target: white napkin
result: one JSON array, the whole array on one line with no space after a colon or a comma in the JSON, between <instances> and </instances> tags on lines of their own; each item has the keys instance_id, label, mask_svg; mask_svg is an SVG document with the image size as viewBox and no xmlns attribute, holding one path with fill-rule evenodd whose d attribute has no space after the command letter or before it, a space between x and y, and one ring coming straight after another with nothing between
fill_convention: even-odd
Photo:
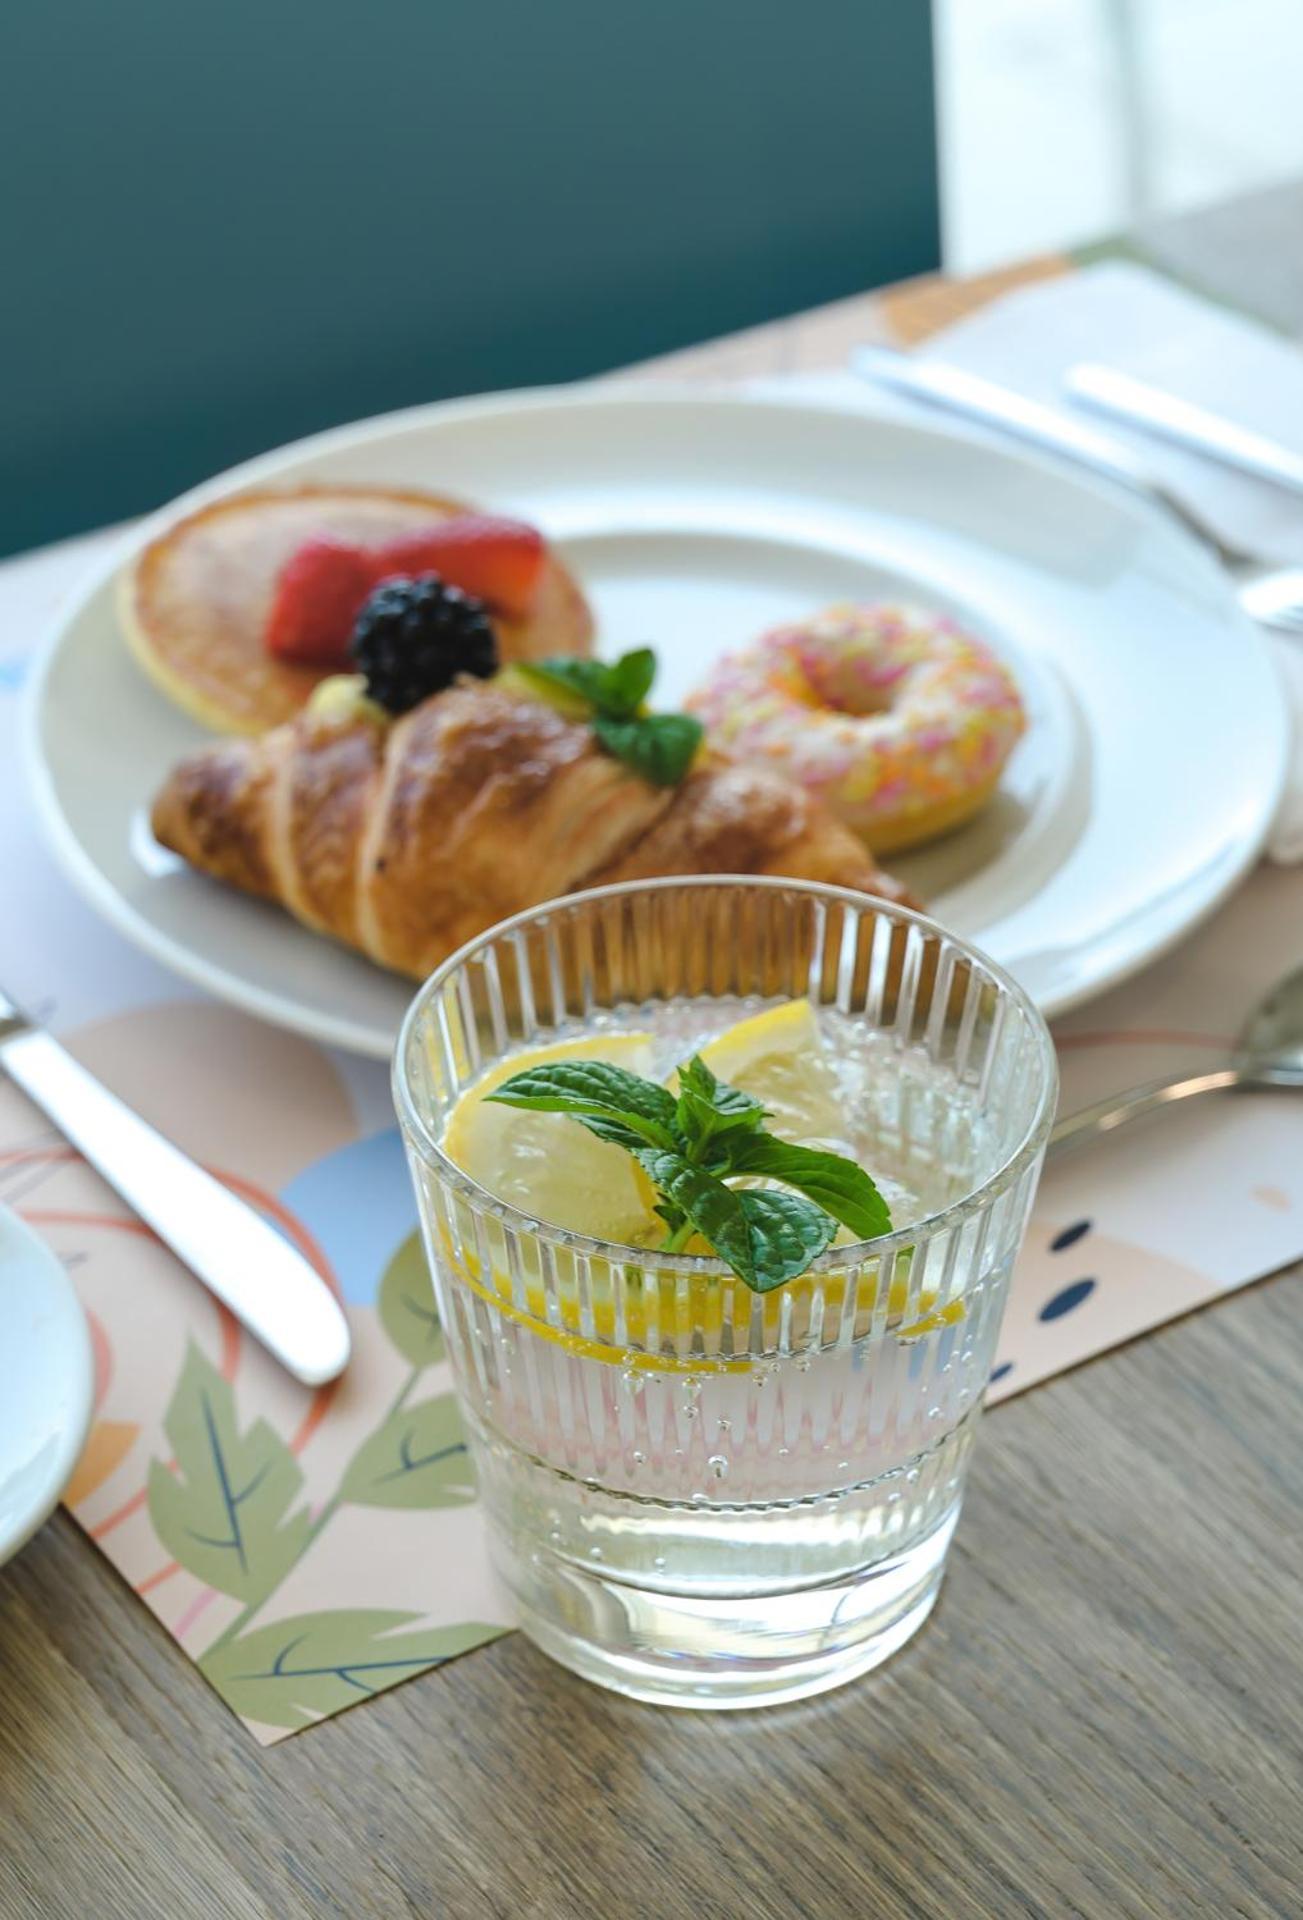
<instances>
[{"instance_id":1,"label":"white napkin","mask_svg":"<svg viewBox=\"0 0 1303 1920\"><path fill-rule=\"evenodd\" d=\"M1193 295L1148 268L1117 260L1015 291L929 340L924 351L1042 400L1065 406L1061 377L1072 363L1086 359L1109 364L1266 434L1303 456L1303 350L1252 320ZM1230 541L1270 561L1303 563L1303 497L1107 422L1093 421L1105 431L1130 442L1156 476L1172 486ZM1292 774L1266 851L1281 864L1303 861L1303 641L1277 637L1276 650L1293 713L1295 740Z\"/></svg>"},{"instance_id":2,"label":"white napkin","mask_svg":"<svg viewBox=\"0 0 1303 1920\"><path fill-rule=\"evenodd\" d=\"M1303 456L1303 350L1253 321L1192 295L1149 269L1127 262L1107 262L1014 291L928 340L920 353L970 370L1037 399L1075 411L1062 393L1062 376L1071 363L1085 359L1108 363L1264 433ZM1154 475L1171 485L1232 542L1268 560L1303 564L1303 498L1082 413L1082 420L1133 445ZM1294 719L1296 745L1292 777L1266 850L1279 863L1303 862L1303 640L1276 639L1277 652ZM847 372L808 380L849 399L860 382Z\"/></svg>"}]
</instances>

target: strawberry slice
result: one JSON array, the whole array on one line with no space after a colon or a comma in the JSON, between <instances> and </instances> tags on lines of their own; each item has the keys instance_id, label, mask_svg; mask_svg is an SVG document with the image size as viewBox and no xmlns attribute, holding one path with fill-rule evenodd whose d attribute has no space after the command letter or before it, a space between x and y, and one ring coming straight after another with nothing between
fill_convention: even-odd
<instances>
[{"instance_id":1,"label":"strawberry slice","mask_svg":"<svg viewBox=\"0 0 1303 1920\"><path fill-rule=\"evenodd\" d=\"M328 538L309 540L292 555L279 574L264 636L266 650L283 661L339 669L350 666L349 645L357 615L374 588L387 578L434 573L508 618L527 618L540 582L546 550L542 536L527 524L495 516L463 515L375 547L362 548Z\"/></svg>"},{"instance_id":2,"label":"strawberry slice","mask_svg":"<svg viewBox=\"0 0 1303 1920\"><path fill-rule=\"evenodd\" d=\"M286 662L343 668L349 664L349 643L358 610L375 584L371 554L343 542L322 538L308 541L292 555L280 571L264 635L266 650Z\"/></svg>"},{"instance_id":3,"label":"strawberry slice","mask_svg":"<svg viewBox=\"0 0 1303 1920\"><path fill-rule=\"evenodd\" d=\"M487 602L491 608L517 620L528 616L537 593L544 565L545 543L537 530L524 523L497 516L463 515L432 527L429 531L403 536L376 550L376 558L385 562L387 574L417 575L434 571L448 584Z\"/></svg>"}]
</instances>

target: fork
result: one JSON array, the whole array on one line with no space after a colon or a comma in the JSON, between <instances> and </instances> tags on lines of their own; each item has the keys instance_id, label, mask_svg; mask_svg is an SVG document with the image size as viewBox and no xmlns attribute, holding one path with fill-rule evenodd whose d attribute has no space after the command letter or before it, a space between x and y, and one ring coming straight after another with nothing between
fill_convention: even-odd
<instances>
[{"instance_id":1,"label":"fork","mask_svg":"<svg viewBox=\"0 0 1303 1920\"><path fill-rule=\"evenodd\" d=\"M1217 532L1205 519L1154 475L1130 448L1058 411L962 369L934 360L916 358L889 348L861 348L851 359L851 370L864 379L1061 456L1159 506L1213 553L1231 578L1242 610L1258 623L1295 636L1303 635L1303 569L1267 566Z\"/></svg>"}]
</instances>

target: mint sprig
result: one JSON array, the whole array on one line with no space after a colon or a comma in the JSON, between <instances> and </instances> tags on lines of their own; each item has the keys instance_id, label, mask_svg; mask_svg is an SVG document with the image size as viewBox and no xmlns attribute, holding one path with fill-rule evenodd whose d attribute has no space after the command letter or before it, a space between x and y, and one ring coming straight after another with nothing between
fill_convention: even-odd
<instances>
[{"instance_id":1,"label":"mint sprig","mask_svg":"<svg viewBox=\"0 0 1303 1920\"><path fill-rule=\"evenodd\" d=\"M537 663L518 663L516 671L543 687L559 690L588 704L594 736L608 752L653 785L665 787L678 785L689 770L704 735L701 721L682 713L647 713L644 707L657 671L654 650L644 647L625 654L614 663L556 656Z\"/></svg>"},{"instance_id":2,"label":"mint sprig","mask_svg":"<svg viewBox=\"0 0 1303 1920\"><path fill-rule=\"evenodd\" d=\"M801 1274L829 1246L840 1223L864 1239L891 1232L890 1211L869 1175L854 1160L780 1140L765 1129L766 1111L751 1095L720 1082L699 1055L680 1068L678 1093L603 1061L574 1060L536 1066L513 1076L486 1098L505 1105L571 1115L602 1140L631 1151L654 1186L667 1232L662 1251L679 1252L698 1233L751 1290L764 1293ZM728 1183L741 1176L763 1176L781 1183L781 1189L739 1188Z\"/></svg>"}]
</instances>

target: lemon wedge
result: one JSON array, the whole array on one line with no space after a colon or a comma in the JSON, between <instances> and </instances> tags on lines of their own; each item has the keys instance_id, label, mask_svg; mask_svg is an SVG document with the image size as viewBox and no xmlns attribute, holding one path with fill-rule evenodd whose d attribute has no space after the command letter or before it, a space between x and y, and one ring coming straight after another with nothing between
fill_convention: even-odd
<instances>
[{"instance_id":1,"label":"lemon wedge","mask_svg":"<svg viewBox=\"0 0 1303 1920\"><path fill-rule=\"evenodd\" d=\"M754 1300L742 1285L694 1275L686 1291L672 1271L627 1269L619 1302L615 1273L604 1260L593 1261L582 1290L567 1258L558 1256L551 1312L539 1275L526 1273L521 1296L495 1255L486 1269L472 1250L445 1241L445 1255L467 1284L509 1321L572 1354L640 1372L745 1372L753 1342L772 1347L785 1310L797 1329L812 1310L814 1287L802 1278L760 1301L757 1325ZM442 1142L450 1159L488 1191L536 1219L602 1240L651 1250L664 1242L665 1226L654 1211L655 1191L627 1151L600 1141L571 1117L499 1106L486 1098L513 1074L541 1064L581 1058L606 1060L651 1078L655 1055L650 1033L600 1034L520 1052L501 1062L460 1097ZM835 1139L842 1122L834 1074L810 1003L797 1000L737 1022L700 1051L716 1076L765 1102L773 1130L788 1139ZM899 1325L908 1308L908 1277L897 1271L888 1289L888 1325L901 1341L922 1337L964 1318L961 1300L939 1306L935 1292L924 1288L908 1325ZM833 1272L822 1283L825 1321L835 1325L842 1316L846 1278ZM857 1279L856 1310L863 1317L873 1313L880 1279L872 1266ZM709 1252L699 1240L688 1251Z\"/></svg>"},{"instance_id":2,"label":"lemon wedge","mask_svg":"<svg viewBox=\"0 0 1303 1920\"><path fill-rule=\"evenodd\" d=\"M653 1245L664 1236L664 1225L654 1213L655 1191L636 1161L624 1149L598 1140L578 1121L566 1115L518 1109L493 1103L487 1097L514 1074L543 1065L574 1059L602 1059L647 1078L652 1074L653 1048L650 1034L636 1032L595 1035L520 1052L502 1061L460 1097L449 1120L442 1145L452 1162L487 1190L535 1219L598 1239L639 1246Z\"/></svg>"},{"instance_id":3,"label":"lemon wedge","mask_svg":"<svg viewBox=\"0 0 1303 1920\"><path fill-rule=\"evenodd\" d=\"M701 1049L701 1057L717 1078L759 1099L772 1116L765 1124L781 1138L799 1143L813 1139L836 1139L842 1131L843 1119L835 1076L827 1056L815 1014L808 998L780 1004L734 1024Z\"/></svg>"}]
</instances>

